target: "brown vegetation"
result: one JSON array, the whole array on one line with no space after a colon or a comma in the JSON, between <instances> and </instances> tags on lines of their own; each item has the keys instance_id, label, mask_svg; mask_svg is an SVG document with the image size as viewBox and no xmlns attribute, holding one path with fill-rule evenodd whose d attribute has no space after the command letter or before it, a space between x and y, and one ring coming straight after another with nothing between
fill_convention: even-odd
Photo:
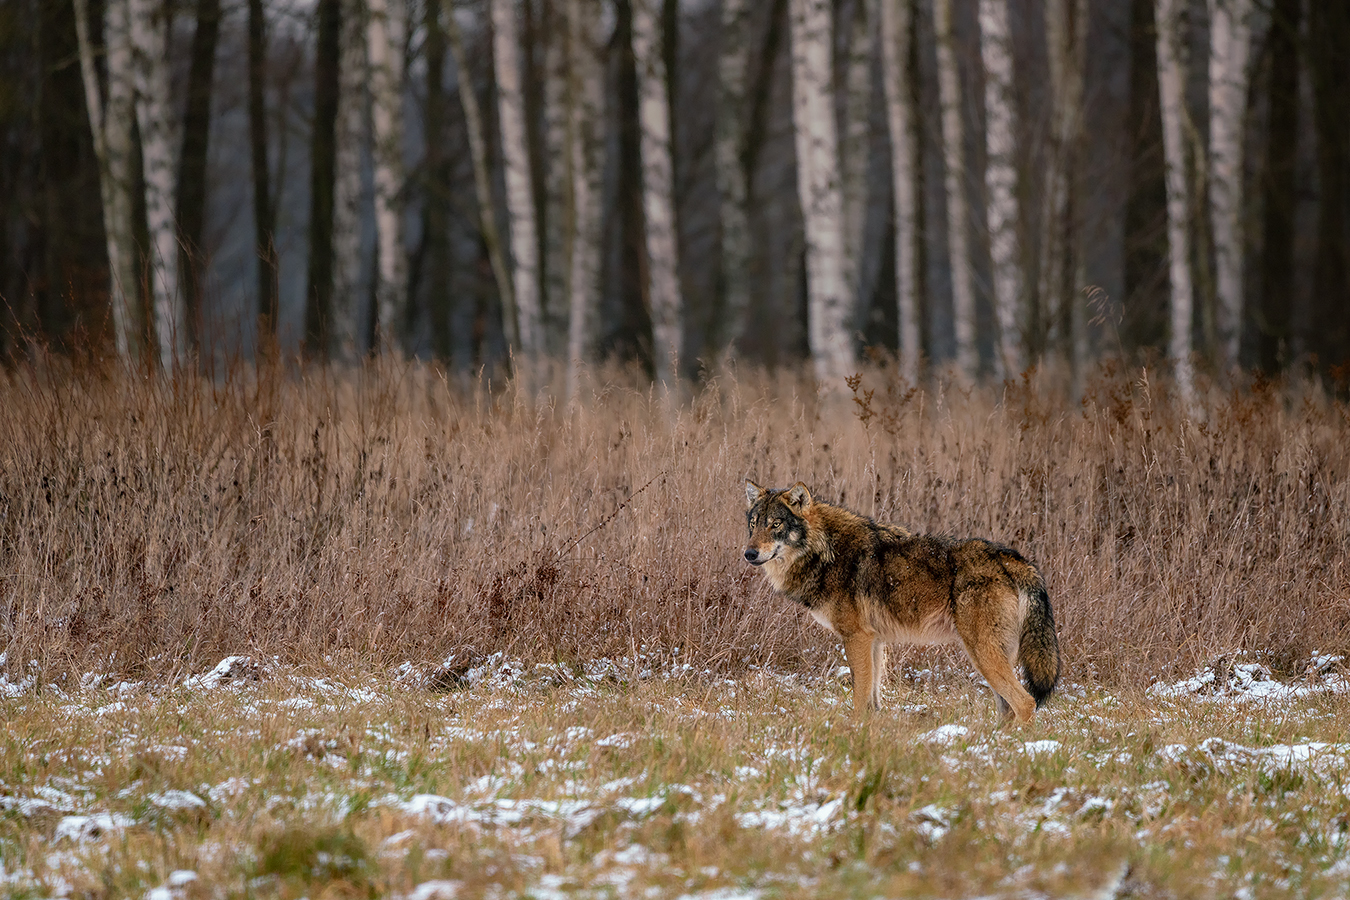
<instances>
[{"instance_id":1,"label":"brown vegetation","mask_svg":"<svg viewBox=\"0 0 1350 900\"><path fill-rule=\"evenodd\" d=\"M1082 404L1068 400L1049 377L1032 376L999 389L946 384L903 390L884 365L863 375L851 409L821 409L805 379L754 372L718 376L686 403L672 403L616 373L580 405L538 402L511 385L461 382L433 367L383 364L344 374L318 368L262 380L240 374L220 381L13 372L0 381L0 635L10 672L25 671L34 659L44 679L109 667L155 678L201 670L230 653L381 664L495 652L568 663L644 650L727 671L755 663L812 671L838 658L832 641L766 589L742 561L744 477L780 487L800 478L820 497L916 530L989 537L1022 549L1046 571L1070 678L1141 684L1230 650L1267 651L1274 666L1291 666L1314 649L1345 651L1350 638L1350 410L1311 384L1253 384L1227 393L1210 389L1201 421L1190 421L1151 371L1104 367L1090 380Z\"/></svg>"}]
</instances>

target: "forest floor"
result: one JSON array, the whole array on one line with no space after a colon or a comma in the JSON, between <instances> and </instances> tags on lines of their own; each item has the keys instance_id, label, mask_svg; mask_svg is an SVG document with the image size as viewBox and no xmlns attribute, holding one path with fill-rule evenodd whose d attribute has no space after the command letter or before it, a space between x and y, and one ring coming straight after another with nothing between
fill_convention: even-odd
<instances>
[{"instance_id":1,"label":"forest floor","mask_svg":"<svg viewBox=\"0 0 1350 900\"><path fill-rule=\"evenodd\" d=\"M231 657L209 672L150 685L91 675L68 689L0 678L0 892L10 896L142 897L163 900L215 897L602 898L1040 897L1341 897L1350 891L1350 686L1342 658L1313 655L1300 675L1277 679L1255 659L1221 659L1192 679L1129 693L1090 683L1066 683L1029 727L996 727L990 694L953 652L907 656L888 685L886 709L862 723L852 720L848 679L835 670L816 677L757 669L736 680L640 656L574 666L521 664L498 656L421 671L410 665L388 672L309 670Z\"/></svg>"}]
</instances>

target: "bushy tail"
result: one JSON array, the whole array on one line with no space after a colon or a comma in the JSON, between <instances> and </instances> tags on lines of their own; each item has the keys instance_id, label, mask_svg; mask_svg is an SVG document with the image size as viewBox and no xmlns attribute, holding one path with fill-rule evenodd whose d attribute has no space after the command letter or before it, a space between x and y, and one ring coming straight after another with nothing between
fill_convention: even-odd
<instances>
[{"instance_id":1,"label":"bushy tail","mask_svg":"<svg viewBox=\"0 0 1350 900\"><path fill-rule=\"evenodd\" d=\"M1017 589L1026 599L1026 611L1022 623L1018 655L1018 660L1025 672L1025 684L1039 708L1045 704L1055 687L1060 675L1061 660L1053 612L1043 580L1033 566L1028 566L1028 577L1018 579Z\"/></svg>"}]
</instances>

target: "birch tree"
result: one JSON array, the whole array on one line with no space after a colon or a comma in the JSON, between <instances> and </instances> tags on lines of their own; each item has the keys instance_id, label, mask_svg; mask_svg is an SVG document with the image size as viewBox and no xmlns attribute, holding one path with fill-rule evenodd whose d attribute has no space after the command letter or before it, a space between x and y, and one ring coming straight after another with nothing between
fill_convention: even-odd
<instances>
[{"instance_id":1,"label":"birch tree","mask_svg":"<svg viewBox=\"0 0 1350 900\"><path fill-rule=\"evenodd\" d=\"M376 343L382 353L401 352L407 316L407 261L404 249L402 208L403 188L402 135L402 103L404 18L401 13L402 0L367 0L368 20L367 24L374 168L374 190L378 256L376 296Z\"/></svg>"},{"instance_id":2,"label":"birch tree","mask_svg":"<svg viewBox=\"0 0 1350 900\"><path fill-rule=\"evenodd\" d=\"M977 374L978 358L975 337L975 315L973 281L969 249L969 214L965 183L966 178L961 83L956 61L952 16L952 0L934 0L934 6L944 168L944 191L946 197L949 265L952 282L952 296L957 368L969 379Z\"/></svg>"},{"instance_id":3,"label":"birch tree","mask_svg":"<svg viewBox=\"0 0 1350 900\"><path fill-rule=\"evenodd\" d=\"M718 67L718 93L716 114L715 161L719 195L721 262L723 297L714 344L719 355L724 355L733 349L743 330L750 299L749 267L750 257L748 204L749 176L745 166L746 134L746 89L749 61L749 22L750 0L723 0L720 15Z\"/></svg>"},{"instance_id":4,"label":"birch tree","mask_svg":"<svg viewBox=\"0 0 1350 900\"><path fill-rule=\"evenodd\" d=\"M1214 246L1218 341L1222 366L1232 367L1238 364L1243 306L1243 270L1244 256L1242 222L1243 192L1243 143L1251 38L1251 20L1254 10L1254 0L1209 0L1211 35L1208 75L1210 117L1209 192L1210 217Z\"/></svg>"},{"instance_id":5,"label":"birch tree","mask_svg":"<svg viewBox=\"0 0 1350 900\"><path fill-rule=\"evenodd\" d=\"M643 204L647 258L647 285L652 322L652 354L656 381L672 388L676 385L682 337L682 305L678 278L671 150L670 113L660 0L632 0L632 43L637 76Z\"/></svg>"},{"instance_id":6,"label":"birch tree","mask_svg":"<svg viewBox=\"0 0 1350 900\"><path fill-rule=\"evenodd\" d=\"M1079 227L1075 194L1083 135L1084 113L1083 109L1085 52L1088 18L1087 0L1045 0L1044 15L1050 76L1051 109L1042 206L1038 295L1047 323L1047 344L1065 344L1074 376L1078 378L1086 362L1086 326L1083 308L1074 299L1079 259L1074 240Z\"/></svg>"},{"instance_id":7,"label":"birch tree","mask_svg":"<svg viewBox=\"0 0 1350 900\"><path fill-rule=\"evenodd\" d=\"M132 222L132 124L134 113L134 78L128 2L115 0L106 4L104 26L107 96L106 109L98 78L91 34L88 0L74 0L82 80L95 151L99 164L106 248L110 266L109 293L116 351L120 359L128 360L140 350L139 282Z\"/></svg>"},{"instance_id":8,"label":"birch tree","mask_svg":"<svg viewBox=\"0 0 1350 900\"><path fill-rule=\"evenodd\" d=\"M569 240L567 290L569 301L567 354L568 358L567 397L574 400L578 394L581 368L590 352L594 329L593 318L599 286L601 247L601 219L599 206L601 189L601 133L603 109L603 72L599 57L601 14L599 4L585 0L567 0L567 18L569 41L568 164L570 171L570 205L571 222Z\"/></svg>"},{"instance_id":9,"label":"birch tree","mask_svg":"<svg viewBox=\"0 0 1350 900\"><path fill-rule=\"evenodd\" d=\"M463 37L450 0L445 0L446 10L445 20L450 49L457 71L457 90L464 113L472 165L481 232L500 297L503 333L509 345L520 347L513 280L498 226L491 185L484 123L468 66Z\"/></svg>"},{"instance_id":10,"label":"birch tree","mask_svg":"<svg viewBox=\"0 0 1350 900\"><path fill-rule=\"evenodd\" d=\"M981 54L985 70L986 158L985 180L987 193L986 206L994 303L999 332L995 374L1002 378L1015 377L1025 366L1020 316L1024 283L1018 238L1019 204L1016 191L1015 140L1013 105L1013 64L1007 0L980 0L979 11Z\"/></svg>"},{"instance_id":11,"label":"birch tree","mask_svg":"<svg viewBox=\"0 0 1350 900\"><path fill-rule=\"evenodd\" d=\"M363 0L341 0L341 25L339 35L339 57L333 139L333 206L332 211L333 289L329 343L337 359L349 364L356 361L362 340L357 320L357 301L359 293L362 255L361 231L362 195L362 156L367 133L367 86L370 81L367 50L368 28Z\"/></svg>"},{"instance_id":12,"label":"birch tree","mask_svg":"<svg viewBox=\"0 0 1350 900\"><path fill-rule=\"evenodd\" d=\"M916 153L918 144L913 94L908 65L912 40L911 0L880 0L881 58L891 152L895 240L896 284L901 374L909 382L917 384L921 349L918 314Z\"/></svg>"},{"instance_id":13,"label":"birch tree","mask_svg":"<svg viewBox=\"0 0 1350 900\"><path fill-rule=\"evenodd\" d=\"M1183 134L1185 69L1186 63L1181 13L1185 0L1155 0L1159 94L1164 143L1169 269L1171 296L1171 329L1169 353L1182 402L1189 409L1194 410L1194 393L1191 357L1191 326L1193 307L1189 197L1191 193Z\"/></svg>"},{"instance_id":14,"label":"birch tree","mask_svg":"<svg viewBox=\"0 0 1350 900\"><path fill-rule=\"evenodd\" d=\"M168 15L165 5L157 0L131 0L130 20L136 82L136 119L140 131L147 225L150 241L150 294L160 366L167 372L186 357L188 338L184 302L178 283L179 250L174 212L177 165L174 151L176 136L169 102Z\"/></svg>"},{"instance_id":15,"label":"birch tree","mask_svg":"<svg viewBox=\"0 0 1350 900\"><path fill-rule=\"evenodd\" d=\"M506 199L512 265L512 294L516 305L518 352L532 365L538 361L542 352L541 290L539 265L538 216L531 184L518 32L513 0L489 0L493 32L493 51L506 188Z\"/></svg>"},{"instance_id":16,"label":"birch tree","mask_svg":"<svg viewBox=\"0 0 1350 900\"><path fill-rule=\"evenodd\" d=\"M852 306L845 278L843 208L831 71L831 6L828 0L789 0L794 138L797 158L797 187L804 222L808 307L808 339L818 387L828 393L843 391L843 381L856 367L851 334Z\"/></svg>"}]
</instances>

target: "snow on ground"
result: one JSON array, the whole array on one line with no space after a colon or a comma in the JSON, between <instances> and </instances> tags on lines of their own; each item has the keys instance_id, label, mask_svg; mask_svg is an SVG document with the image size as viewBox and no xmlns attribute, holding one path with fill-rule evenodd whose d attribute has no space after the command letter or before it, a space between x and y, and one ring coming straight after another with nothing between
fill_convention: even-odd
<instances>
[{"instance_id":1,"label":"snow on ground","mask_svg":"<svg viewBox=\"0 0 1350 900\"><path fill-rule=\"evenodd\" d=\"M1350 680L1345 673L1345 657L1314 653L1300 681L1290 682L1278 681L1269 668L1257 662L1233 662L1224 657L1219 658L1205 670L1187 679L1171 684L1155 684L1149 690L1149 695L1161 699L1188 698L1192 697L1231 701L1283 702L1324 693L1350 693Z\"/></svg>"},{"instance_id":2,"label":"snow on ground","mask_svg":"<svg viewBox=\"0 0 1350 900\"><path fill-rule=\"evenodd\" d=\"M455 825L486 833L540 834L559 831L570 840L606 815L637 826L658 813L690 826L713 818L807 842L842 829L862 808L850 795L820 789L820 749L776 735L759 745L734 767L735 785L758 784L774 779L788 790L758 800L727 793L725 774L700 783L649 786L648 778L634 775L597 784L587 777L583 748L630 751L653 739L651 734L627 731L603 732L579 723L542 741L531 741L514 728L481 728L462 722L444 724L432 746L446 750L458 743L480 743L502 748L499 768L463 785L458 796L411 792L374 797L368 804L439 825ZM271 709L312 712L383 701L392 690L419 690L446 683L511 693L529 678L594 695L594 681L686 677L690 667L665 667L647 659L593 662L578 674L553 665L531 667L497 656L455 664L453 657L429 672L403 665L393 685L353 687L284 671L279 665L236 655L170 689L190 696L235 690L262 717L256 685L282 679L290 686L285 698L267 701ZM1097 749L1075 762L1169 766L1200 773L1291 772L1322 778L1350 797L1350 743L1313 740L1256 747L1210 736L1190 744L1167 744L1136 764L1128 751ZM1287 702L1321 693L1350 693L1343 657L1317 654L1299 681L1283 683L1259 662L1221 663L1178 683L1154 685L1148 695L1163 701ZM93 798L88 787L67 779L62 784L0 785L0 811L26 819L54 819L53 844L66 849L114 838L139 822ZM1009 816L1028 834L1070 836L1075 822L1098 820L1131 809L1141 840L1149 835L1166 799L1166 784L1158 780L1108 796L1082 795L1059 786L1029 805L1024 799ZM1021 740L1015 733L946 723L919 734L913 740L951 772L1013 766L1017 757L1042 761L1063 756L1064 744L1058 739ZM82 678L80 689L61 700L64 715L106 720L156 696L143 685L95 675ZM232 803L259 783L240 775L192 790L163 790L146 794L139 815L151 816L210 808L230 817ZM277 746L343 771L351 766L337 743L314 729L302 729ZM932 802L910 812L908 826L930 844L940 841L966 811ZM651 865L653 851L636 844L605 856L604 874L620 896L636 868ZM326 788L283 800L295 807L340 816L351 810L351 800ZM182 761L196 744L185 738L181 742L126 748L148 758ZM145 895L156 900L179 899L198 875L181 869ZM418 885L407 897L422 900L458 896L460 882L434 879ZM561 876L541 875L533 897L567 896L573 885ZM529 796L527 770L519 761L529 756L530 773L557 774L562 780L545 780L550 796ZM58 751L87 766L92 779L110 760L69 748ZM725 889L694 895L704 900L751 900L764 892ZM0 680L0 698L20 699L33 690L34 676L19 683ZM737 716L733 707L705 710L678 702L690 719ZM1016 795L1000 789L977 801L1000 813ZM815 690L798 677L759 673L795 690ZM0 870L0 886L26 884L23 873ZM393 745L388 726L367 729L370 740ZM416 832L392 834L382 845L392 852ZM1082 722L1109 725L1109 717L1084 710ZM50 894L64 894L55 875L43 883ZM391 745L386 759L396 762L408 754ZM1094 700L1094 710L1109 710L1113 697ZM364 766L381 758L367 749Z\"/></svg>"}]
</instances>

